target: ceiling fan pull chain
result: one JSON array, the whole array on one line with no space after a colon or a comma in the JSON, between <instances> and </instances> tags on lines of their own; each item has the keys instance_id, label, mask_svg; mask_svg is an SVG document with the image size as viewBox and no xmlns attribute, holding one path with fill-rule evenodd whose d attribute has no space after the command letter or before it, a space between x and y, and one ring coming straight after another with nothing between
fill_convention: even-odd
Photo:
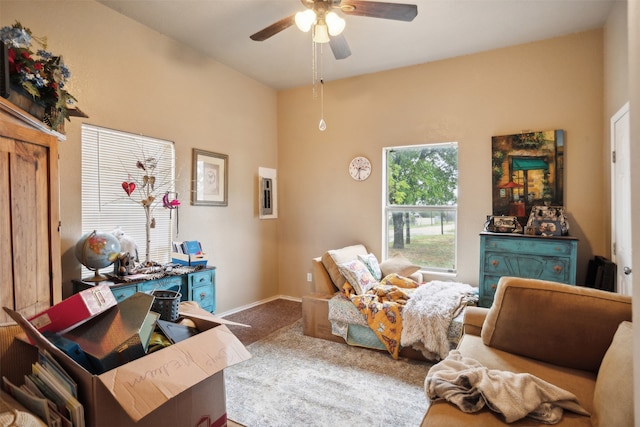
<instances>
[{"instance_id":1,"label":"ceiling fan pull chain","mask_svg":"<svg viewBox=\"0 0 640 427\"><path fill-rule=\"evenodd\" d=\"M316 43L312 40L311 44L312 48L312 89L313 99L315 100L317 97L318 70L317 69L317 48Z\"/></svg>"},{"instance_id":2,"label":"ceiling fan pull chain","mask_svg":"<svg viewBox=\"0 0 640 427\"><path fill-rule=\"evenodd\" d=\"M322 78L320 80L320 92L321 114L321 118L319 124L319 130L321 131L325 131L327 126L325 121L324 118L324 82Z\"/></svg>"},{"instance_id":3,"label":"ceiling fan pull chain","mask_svg":"<svg viewBox=\"0 0 640 427\"><path fill-rule=\"evenodd\" d=\"M320 94L321 118L318 127L320 131L325 131L327 127L326 123L324 119L324 96L323 63L323 46L320 42L319 47L320 52L319 55L319 72Z\"/></svg>"}]
</instances>

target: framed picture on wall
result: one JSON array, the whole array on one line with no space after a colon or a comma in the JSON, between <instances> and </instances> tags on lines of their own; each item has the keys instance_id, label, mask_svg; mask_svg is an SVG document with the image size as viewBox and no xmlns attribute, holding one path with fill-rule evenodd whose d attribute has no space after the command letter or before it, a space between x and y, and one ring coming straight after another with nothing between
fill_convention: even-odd
<instances>
[{"instance_id":1,"label":"framed picture on wall","mask_svg":"<svg viewBox=\"0 0 640 427\"><path fill-rule=\"evenodd\" d=\"M228 206L228 155L210 152L193 148L192 159L192 178L191 201L191 205L216 206Z\"/></svg>"},{"instance_id":2,"label":"framed picture on wall","mask_svg":"<svg viewBox=\"0 0 640 427\"><path fill-rule=\"evenodd\" d=\"M492 192L493 208L492 215L497 216L517 216L520 223L525 223L533 206L547 205L564 206L564 151L565 139L563 130L547 130L492 137Z\"/></svg>"}]
</instances>

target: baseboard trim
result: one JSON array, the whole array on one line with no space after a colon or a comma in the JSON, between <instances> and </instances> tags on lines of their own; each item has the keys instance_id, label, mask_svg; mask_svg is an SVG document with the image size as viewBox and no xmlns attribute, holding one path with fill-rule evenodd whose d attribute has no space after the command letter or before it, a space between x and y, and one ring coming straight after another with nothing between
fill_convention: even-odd
<instances>
[{"instance_id":1,"label":"baseboard trim","mask_svg":"<svg viewBox=\"0 0 640 427\"><path fill-rule=\"evenodd\" d=\"M242 306L233 309L222 313L215 313L215 315L219 317L223 317L243 311L247 309L255 307L278 299L284 299L299 302L301 302L301 298L294 297L283 295L277 295Z\"/></svg>"}]
</instances>

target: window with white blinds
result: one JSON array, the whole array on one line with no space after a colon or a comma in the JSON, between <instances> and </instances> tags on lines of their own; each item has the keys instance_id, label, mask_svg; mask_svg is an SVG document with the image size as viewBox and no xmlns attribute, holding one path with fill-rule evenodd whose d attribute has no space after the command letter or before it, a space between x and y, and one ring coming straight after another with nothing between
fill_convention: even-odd
<instances>
[{"instance_id":1,"label":"window with white blinds","mask_svg":"<svg viewBox=\"0 0 640 427\"><path fill-rule=\"evenodd\" d=\"M155 197L150 210L155 226L150 232L150 260L162 263L168 262L171 247L172 225L170 210L163 207L162 198L166 191L173 192L175 173L175 145L169 141L83 124L82 129L82 234L95 230L103 232L110 232L119 227L136 242L140 261L144 261L146 254L146 215L142 203L150 195ZM123 184L135 184L135 189L128 196ZM145 171L144 164L156 166L152 174ZM145 175L153 175L153 187L150 181Z\"/></svg>"}]
</instances>

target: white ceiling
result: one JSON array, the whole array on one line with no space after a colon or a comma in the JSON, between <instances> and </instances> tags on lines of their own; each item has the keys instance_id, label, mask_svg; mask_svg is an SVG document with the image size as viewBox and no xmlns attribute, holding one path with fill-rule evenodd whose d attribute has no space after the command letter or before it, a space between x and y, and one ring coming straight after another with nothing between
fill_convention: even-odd
<instances>
[{"instance_id":1,"label":"white ceiling","mask_svg":"<svg viewBox=\"0 0 640 427\"><path fill-rule=\"evenodd\" d=\"M323 45L323 78L327 81L412 65L569 34L602 27L615 0L385 0L396 3L412 3L418 5L418 15L411 23L356 16L343 16L346 21L345 36L353 55L340 61L335 60L328 45ZM220 62L275 89L283 89L312 84L312 53L310 33L303 33L293 26L262 42L250 41L250 35L293 13L305 9L300 0L97 0L105 5L167 36L186 44Z\"/></svg>"}]
</instances>

